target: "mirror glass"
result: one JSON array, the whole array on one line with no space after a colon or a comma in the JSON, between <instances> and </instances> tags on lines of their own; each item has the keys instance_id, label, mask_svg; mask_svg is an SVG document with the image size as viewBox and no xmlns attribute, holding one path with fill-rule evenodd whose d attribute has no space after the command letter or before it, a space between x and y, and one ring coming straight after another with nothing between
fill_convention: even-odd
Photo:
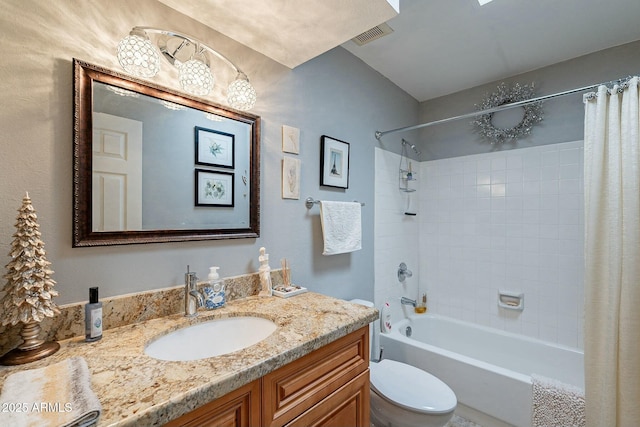
<instances>
[{"instance_id":1,"label":"mirror glass","mask_svg":"<svg viewBox=\"0 0 640 427\"><path fill-rule=\"evenodd\" d=\"M74 59L75 86L74 143L74 246L87 246L230 238L259 237L259 117L194 98Z\"/></svg>"}]
</instances>

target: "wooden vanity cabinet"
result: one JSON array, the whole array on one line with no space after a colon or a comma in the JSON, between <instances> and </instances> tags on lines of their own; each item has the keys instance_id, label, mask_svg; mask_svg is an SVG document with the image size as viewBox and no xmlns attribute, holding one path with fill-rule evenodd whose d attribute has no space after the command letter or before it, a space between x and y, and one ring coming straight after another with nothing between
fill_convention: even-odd
<instances>
[{"instance_id":1,"label":"wooden vanity cabinet","mask_svg":"<svg viewBox=\"0 0 640 427\"><path fill-rule=\"evenodd\" d=\"M369 427L369 332L366 326L260 378L167 424L172 426L278 427L282 426Z\"/></svg>"},{"instance_id":2,"label":"wooden vanity cabinet","mask_svg":"<svg viewBox=\"0 0 640 427\"><path fill-rule=\"evenodd\" d=\"M262 380L263 406L262 427L286 426L308 411L313 411L317 415L334 410L331 403L335 393L352 382L365 381L367 392L369 388L368 368L369 362L368 352L369 339L368 326L331 343L305 356L266 375ZM369 403L367 398L366 408L359 406L353 408L361 410L366 409L366 426L368 427ZM357 423L348 425L356 427ZM299 425L296 420L293 425ZM360 379L361 374L366 375Z\"/></svg>"}]
</instances>

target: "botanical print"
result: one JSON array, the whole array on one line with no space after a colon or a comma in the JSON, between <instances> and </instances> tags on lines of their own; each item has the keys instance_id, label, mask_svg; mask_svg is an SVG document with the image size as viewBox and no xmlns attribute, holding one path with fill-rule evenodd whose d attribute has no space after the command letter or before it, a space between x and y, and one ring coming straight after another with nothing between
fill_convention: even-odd
<instances>
[{"instance_id":1,"label":"botanical print","mask_svg":"<svg viewBox=\"0 0 640 427\"><path fill-rule=\"evenodd\" d=\"M231 152L232 147L229 146L229 138L221 136L212 133L208 134L203 132L200 135L201 141L205 143L205 147L208 147L208 152L212 157L214 159L203 159L206 161L221 165L227 165L232 163Z\"/></svg>"},{"instance_id":2,"label":"botanical print","mask_svg":"<svg viewBox=\"0 0 640 427\"><path fill-rule=\"evenodd\" d=\"M195 206L234 206L234 174L229 172L215 171L200 169L195 169Z\"/></svg>"},{"instance_id":3,"label":"botanical print","mask_svg":"<svg viewBox=\"0 0 640 427\"><path fill-rule=\"evenodd\" d=\"M298 154L299 152L299 146L300 130L291 126L283 125L282 128L282 151L287 153Z\"/></svg>"},{"instance_id":4,"label":"botanical print","mask_svg":"<svg viewBox=\"0 0 640 427\"><path fill-rule=\"evenodd\" d=\"M205 198L212 199L218 199L218 200L223 198L225 194L225 186L223 182L219 180L213 179L205 179L205 188L204 190Z\"/></svg>"},{"instance_id":5,"label":"botanical print","mask_svg":"<svg viewBox=\"0 0 640 427\"><path fill-rule=\"evenodd\" d=\"M285 199L300 199L300 160L288 157L284 157L282 165L283 166L282 175L282 197Z\"/></svg>"},{"instance_id":6,"label":"botanical print","mask_svg":"<svg viewBox=\"0 0 640 427\"><path fill-rule=\"evenodd\" d=\"M195 126L195 149L196 153L195 163L197 164L229 168L234 168L235 135L223 132L199 127Z\"/></svg>"},{"instance_id":7,"label":"botanical print","mask_svg":"<svg viewBox=\"0 0 640 427\"><path fill-rule=\"evenodd\" d=\"M209 142L209 150L211 154L215 157L218 157L218 155L221 155L224 149L221 144L220 144L213 139Z\"/></svg>"}]
</instances>

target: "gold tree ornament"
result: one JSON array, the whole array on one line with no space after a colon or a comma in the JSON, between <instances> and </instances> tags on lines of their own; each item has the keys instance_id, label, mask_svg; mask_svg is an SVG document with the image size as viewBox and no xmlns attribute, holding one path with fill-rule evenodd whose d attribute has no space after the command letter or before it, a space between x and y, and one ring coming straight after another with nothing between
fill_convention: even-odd
<instances>
[{"instance_id":1,"label":"gold tree ornament","mask_svg":"<svg viewBox=\"0 0 640 427\"><path fill-rule=\"evenodd\" d=\"M36 212L31 203L28 193L26 193L15 224L16 230L9 255L11 259L6 266L7 271L3 278L7 280L4 289L4 295L1 301L3 326L23 324L21 332L23 343L0 358L0 363L6 365L14 365L26 363L46 357L56 352L60 347L57 342L46 342L38 338L40 331L39 323L46 317L53 317L60 312L53 300L59 294L53 288L56 283L50 276L54 273L50 268L51 263L47 260L37 218Z\"/></svg>"}]
</instances>

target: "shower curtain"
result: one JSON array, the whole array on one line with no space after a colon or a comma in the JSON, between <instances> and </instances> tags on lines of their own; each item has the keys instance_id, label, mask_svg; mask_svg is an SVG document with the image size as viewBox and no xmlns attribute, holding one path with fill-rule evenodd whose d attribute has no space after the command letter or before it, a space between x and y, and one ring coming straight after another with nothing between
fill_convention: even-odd
<instances>
[{"instance_id":1,"label":"shower curtain","mask_svg":"<svg viewBox=\"0 0 640 427\"><path fill-rule=\"evenodd\" d=\"M615 86L609 90L604 86L599 87L596 94L584 95L585 109L584 174L585 190L585 386L587 427L623 427L640 426L640 123L638 77L633 77L624 84Z\"/></svg>"}]
</instances>

